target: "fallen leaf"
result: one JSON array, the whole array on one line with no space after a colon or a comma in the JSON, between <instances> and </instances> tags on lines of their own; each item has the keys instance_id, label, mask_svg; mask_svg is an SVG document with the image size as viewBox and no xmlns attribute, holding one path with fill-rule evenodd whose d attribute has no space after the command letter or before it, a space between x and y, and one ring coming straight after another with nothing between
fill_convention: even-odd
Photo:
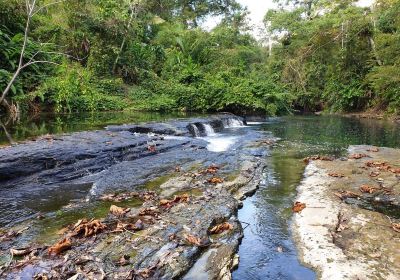
<instances>
[{"instance_id":1,"label":"fallen leaf","mask_svg":"<svg viewBox=\"0 0 400 280\"><path fill-rule=\"evenodd\" d=\"M221 178L217 177L213 177L213 178L208 179L208 182L212 184L217 184L222 183L225 181Z\"/></svg>"},{"instance_id":2,"label":"fallen leaf","mask_svg":"<svg viewBox=\"0 0 400 280\"><path fill-rule=\"evenodd\" d=\"M176 166L175 168L175 172L181 172L181 167L180 166Z\"/></svg>"},{"instance_id":3,"label":"fallen leaf","mask_svg":"<svg viewBox=\"0 0 400 280\"><path fill-rule=\"evenodd\" d=\"M58 242L52 246L48 249L48 252L50 255L55 254L53 255L58 255L63 252L71 248L72 246L72 245L69 239L67 238L64 239Z\"/></svg>"},{"instance_id":4,"label":"fallen leaf","mask_svg":"<svg viewBox=\"0 0 400 280\"><path fill-rule=\"evenodd\" d=\"M223 232L228 230L232 230L233 228L232 224L228 223L229 222L224 222L224 223L217 225L210 229L210 233L213 234L219 234Z\"/></svg>"},{"instance_id":5,"label":"fallen leaf","mask_svg":"<svg viewBox=\"0 0 400 280\"><path fill-rule=\"evenodd\" d=\"M88 237L98 233L105 229L107 225L102 224L99 220L94 220L88 221L85 219L81 220L80 220L74 225L74 229L72 235L73 236L77 236L82 234L85 236L83 237Z\"/></svg>"},{"instance_id":6,"label":"fallen leaf","mask_svg":"<svg viewBox=\"0 0 400 280\"><path fill-rule=\"evenodd\" d=\"M367 151L372 152L379 152L379 148L375 147L373 147L368 149L367 150Z\"/></svg>"},{"instance_id":7,"label":"fallen leaf","mask_svg":"<svg viewBox=\"0 0 400 280\"><path fill-rule=\"evenodd\" d=\"M126 230L135 231L141 230L144 228L144 224L143 224L142 220L138 219L135 223L136 224L128 223L123 223L119 221L117 225L115 230L112 232L122 232Z\"/></svg>"},{"instance_id":8,"label":"fallen leaf","mask_svg":"<svg viewBox=\"0 0 400 280\"><path fill-rule=\"evenodd\" d=\"M147 148L148 151L151 152L156 152L156 145L148 145Z\"/></svg>"},{"instance_id":9,"label":"fallen leaf","mask_svg":"<svg viewBox=\"0 0 400 280\"><path fill-rule=\"evenodd\" d=\"M139 212L139 216L149 216L158 217L158 216L160 213L160 211L155 207L150 207L146 208L142 208ZM160 203L161 205L161 200Z\"/></svg>"},{"instance_id":10,"label":"fallen leaf","mask_svg":"<svg viewBox=\"0 0 400 280\"><path fill-rule=\"evenodd\" d=\"M387 163L386 162L378 161L372 162L374 161L369 161L365 163L366 166L371 167L380 167L387 166Z\"/></svg>"},{"instance_id":11,"label":"fallen leaf","mask_svg":"<svg viewBox=\"0 0 400 280\"><path fill-rule=\"evenodd\" d=\"M325 156L315 155L317 156L312 156L304 158L303 161L303 162L308 163L312 160L316 160L329 161L333 161L334 159L333 157Z\"/></svg>"},{"instance_id":12,"label":"fallen leaf","mask_svg":"<svg viewBox=\"0 0 400 280\"><path fill-rule=\"evenodd\" d=\"M185 240L189 243L197 246L201 246L201 240L200 238L193 235L188 234L184 234L184 236Z\"/></svg>"},{"instance_id":13,"label":"fallen leaf","mask_svg":"<svg viewBox=\"0 0 400 280\"><path fill-rule=\"evenodd\" d=\"M356 154L349 155L348 158L351 159L360 159L365 157L369 157L368 155L360 153L356 153Z\"/></svg>"},{"instance_id":14,"label":"fallen leaf","mask_svg":"<svg viewBox=\"0 0 400 280\"><path fill-rule=\"evenodd\" d=\"M306 204L304 203L302 203L298 201L297 200L294 204L294 206L292 208L293 212L298 213L302 211L302 210L306 208Z\"/></svg>"},{"instance_id":15,"label":"fallen leaf","mask_svg":"<svg viewBox=\"0 0 400 280\"><path fill-rule=\"evenodd\" d=\"M145 191L147 192L140 193L139 196L142 200L147 201L153 200L157 198L157 193L153 191Z\"/></svg>"},{"instance_id":16,"label":"fallen leaf","mask_svg":"<svg viewBox=\"0 0 400 280\"><path fill-rule=\"evenodd\" d=\"M47 280L49 279L47 275L44 273L38 273L40 274L35 274L33 278L33 280Z\"/></svg>"},{"instance_id":17,"label":"fallen leaf","mask_svg":"<svg viewBox=\"0 0 400 280\"><path fill-rule=\"evenodd\" d=\"M392 223L391 226L392 224L392 229L395 231L400 233L400 223Z\"/></svg>"},{"instance_id":18,"label":"fallen leaf","mask_svg":"<svg viewBox=\"0 0 400 280\"><path fill-rule=\"evenodd\" d=\"M328 173L329 176L334 177L341 178L345 177L345 175L341 173Z\"/></svg>"},{"instance_id":19,"label":"fallen leaf","mask_svg":"<svg viewBox=\"0 0 400 280\"><path fill-rule=\"evenodd\" d=\"M188 202L190 199L188 194L181 194L183 195L178 195L174 196L174 198L170 200L166 199L161 199L159 203L160 203L160 206L162 206L166 208L169 208L176 204L186 202Z\"/></svg>"},{"instance_id":20,"label":"fallen leaf","mask_svg":"<svg viewBox=\"0 0 400 280\"><path fill-rule=\"evenodd\" d=\"M360 187L360 191L364 193L369 193L371 194L377 191L378 190L380 189L372 186L367 185L363 185Z\"/></svg>"},{"instance_id":21,"label":"fallen leaf","mask_svg":"<svg viewBox=\"0 0 400 280\"><path fill-rule=\"evenodd\" d=\"M126 213L130 211L130 208L125 208L119 207L115 205L111 205L110 209L110 213L111 213L116 216L122 216L126 214Z\"/></svg>"},{"instance_id":22,"label":"fallen leaf","mask_svg":"<svg viewBox=\"0 0 400 280\"><path fill-rule=\"evenodd\" d=\"M357 198L361 197L357 194L353 192L349 191L338 191L340 192L335 192L334 195L335 195L341 199L343 200L347 198Z\"/></svg>"},{"instance_id":23,"label":"fallen leaf","mask_svg":"<svg viewBox=\"0 0 400 280\"><path fill-rule=\"evenodd\" d=\"M30 248L21 248L17 249L11 248L10 251L11 255L14 256L23 256L27 255L32 252L32 249Z\"/></svg>"},{"instance_id":24,"label":"fallen leaf","mask_svg":"<svg viewBox=\"0 0 400 280\"><path fill-rule=\"evenodd\" d=\"M400 174L400 168L390 168L389 171L395 174Z\"/></svg>"}]
</instances>

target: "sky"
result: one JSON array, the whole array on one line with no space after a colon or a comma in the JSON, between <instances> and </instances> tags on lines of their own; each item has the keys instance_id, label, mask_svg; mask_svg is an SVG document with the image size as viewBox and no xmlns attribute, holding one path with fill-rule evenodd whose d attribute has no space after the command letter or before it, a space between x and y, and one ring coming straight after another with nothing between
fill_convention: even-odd
<instances>
[{"instance_id":1,"label":"sky","mask_svg":"<svg viewBox=\"0 0 400 280\"><path fill-rule=\"evenodd\" d=\"M251 33L258 38L260 38L259 33L259 29L263 27L263 19L268 9L274 8L277 5L271 0L236 0L241 4L247 7L250 13L249 16L250 22L253 26L253 30ZM219 19L210 19L205 22L204 26L208 29L212 29L217 23ZM358 5L363 7L370 6L374 0L359 0Z\"/></svg>"}]
</instances>

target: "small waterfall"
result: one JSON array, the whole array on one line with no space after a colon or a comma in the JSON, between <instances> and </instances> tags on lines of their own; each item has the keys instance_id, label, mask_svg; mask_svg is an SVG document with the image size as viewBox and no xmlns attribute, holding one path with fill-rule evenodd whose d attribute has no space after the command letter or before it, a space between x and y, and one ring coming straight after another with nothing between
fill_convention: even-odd
<instances>
[{"instance_id":1,"label":"small waterfall","mask_svg":"<svg viewBox=\"0 0 400 280\"><path fill-rule=\"evenodd\" d=\"M195 124L190 124L190 125L192 128L194 133L194 137L200 137L201 135L201 134L198 128Z\"/></svg>"},{"instance_id":2,"label":"small waterfall","mask_svg":"<svg viewBox=\"0 0 400 280\"><path fill-rule=\"evenodd\" d=\"M244 126L244 122L242 120L234 118L228 118L223 121L224 125L224 127L233 128L238 127L242 127Z\"/></svg>"},{"instance_id":3,"label":"small waterfall","mask_svg":"<svg viewBox=\"0 0 400 280\"><path fill-rule=\"evenodd\" d=\"M206 123L202 123L203 129L204 127L204 131L206 135L207 136L215 136L216 134L212 126L211 125Z\"/></svg>"}]
</instances>

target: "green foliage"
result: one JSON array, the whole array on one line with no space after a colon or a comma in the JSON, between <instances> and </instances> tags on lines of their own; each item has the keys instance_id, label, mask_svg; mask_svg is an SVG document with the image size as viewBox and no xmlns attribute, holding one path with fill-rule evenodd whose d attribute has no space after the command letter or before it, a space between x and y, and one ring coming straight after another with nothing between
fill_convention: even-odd
<instances>
[{"instance_id":1,"label":"green foliage","mask_svg":"<svg viewBox=\"0 0 400 280\"><path fill-rule=\"evenodd\" d=\"M266 113L270 115L287 114L294 109L307 110L350 111L377 108L399 114L400 95L400 77L397 70L400 64L400 2L396 0L378 0L374 10L357 7L352 0L311 1L277 0L278 8L267 12L265 18L267 36L274 40L272 53L249 35L246 20L247 12L235 0L163 0L161 5L159 0L128 1L124 0L68 0L42 10L32 19L24 62L29 61L35 53L36 60L46 60L59 64L34 64L24 69L14 84L8 97L24 105L34 102L53 108L57 111L138 110L169 111L229 111L243 113ZM23 2L15 0L0 0L0 88L4 88L16 70L22 43L26 15ZM197 27L209 16L221 16L221 23L209 32ZM54 52L67 54L56 56ZM37 1L41 5L46 1Z\"/></svg>"},{"instance_id":2,"label":"green foliage","mask_svg":"<svg viewBox=\"0 0 400 280\"><path fill-rule=\"evenodd\" d=\"M55 76L48 79L34 92L28 97L33 98L39 98L43 102L47 101L50 104L54 104L56 112L88 111L105 110L121 110L124 106L122 101L116 94L122 92L122 81L114 80L98 80L90 71L75 63L65 63L59 67L58 72ZM111 91L114 95L108 95Z\"/></svg>"}]
</instances>

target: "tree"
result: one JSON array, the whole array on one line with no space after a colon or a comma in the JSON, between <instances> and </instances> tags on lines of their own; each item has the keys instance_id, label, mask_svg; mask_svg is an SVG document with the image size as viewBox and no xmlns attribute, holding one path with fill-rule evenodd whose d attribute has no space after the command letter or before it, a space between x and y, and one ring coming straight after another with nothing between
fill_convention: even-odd
<instances>
[{"instance_id":1,"label":"tree","mask_svg":"<svg viewBox=\"0 0 400 280\"><path fill-rule=\"evenodd\" d=\"M45 9L53 5L65 1L63 0L51 2L39 7L37 5L37 0L25 0L26 10L26 22L24 32L23 41L21 49L17 68L2 93L0 97L0 104L13 114L18 114L19 109L15 106L10 105L6 99L6 97L12 88L15 81L23 70L28 67L35 64L45 63L50 64L58 64L53 61L37 59L37 56L44 52L43 50L39 50L30 57L28 61L25 61L26 49L29 42L29 35L30 27L32 19L36 14Z\"/></svg>"}]
</instances>

